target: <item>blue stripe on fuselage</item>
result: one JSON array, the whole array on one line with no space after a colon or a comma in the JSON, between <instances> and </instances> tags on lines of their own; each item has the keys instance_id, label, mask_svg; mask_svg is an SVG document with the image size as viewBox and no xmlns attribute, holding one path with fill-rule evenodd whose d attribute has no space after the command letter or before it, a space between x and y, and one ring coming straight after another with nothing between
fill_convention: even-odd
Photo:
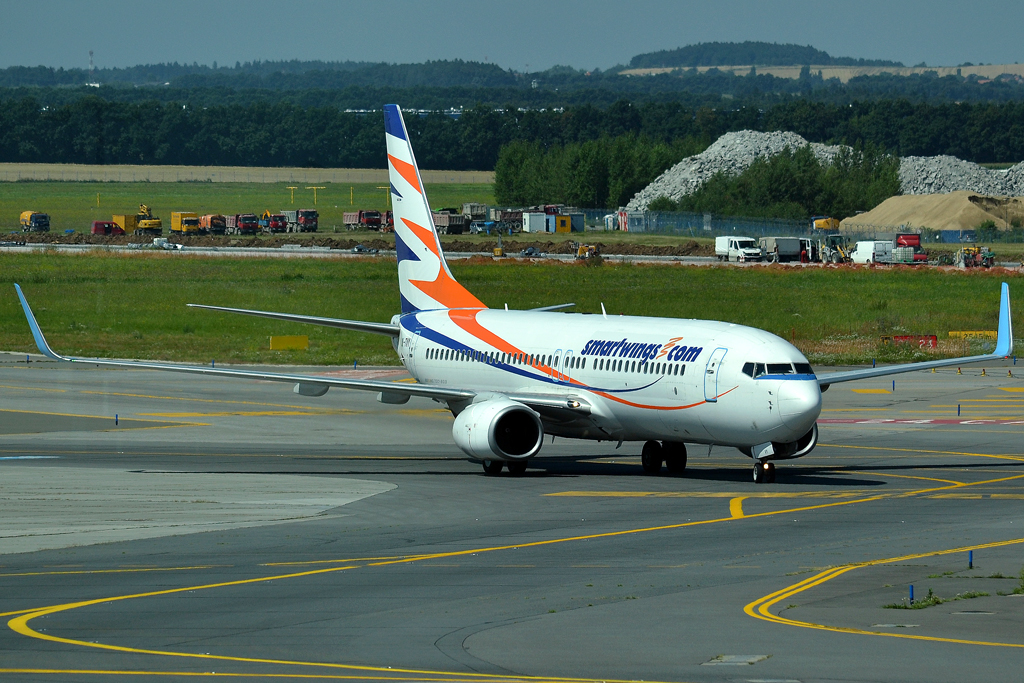
<instances>
[{"instance_id":1,"label":"blue stripe on fuselage","mask_svg":"<svg viewBox=\"0 0 1024 683\"><path fill-rule=\"evenodd\" d=\"M547 375L534 373L520 366L498 361L491 361L482 363L526 378L539 381L562 387L570 387L582 390L599 391L609 393L630 393L648 388L658 382L663 377L659 377L649 384L631 389L614 389L594 387L585 384L573 385L558 381ZM398 323L404 328L410 332L450 349L471 353L478 350L457 341L430 328L418 320L417 311L403 316ZM412 326L406 324L410 319L414 322Z\"/></svg>"}]
</instances>

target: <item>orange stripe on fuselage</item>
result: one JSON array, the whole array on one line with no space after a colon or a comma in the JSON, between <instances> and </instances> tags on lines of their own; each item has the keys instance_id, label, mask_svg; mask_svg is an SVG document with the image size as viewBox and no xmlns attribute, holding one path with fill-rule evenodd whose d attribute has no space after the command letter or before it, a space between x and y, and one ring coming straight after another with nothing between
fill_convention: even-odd
<instances>
[{"instance_id":1,"label":"orange stripe on fuselage","mask_svg":"<svg viewBox=\"0 0 1024 683\"><path fill-rule=\"evenodd\" d=\"M388 158L394 168L416 191L422 194L422 190L420 185L416 168L411 164L403 161L389 154Z\"/></svg>"}]
</instances>

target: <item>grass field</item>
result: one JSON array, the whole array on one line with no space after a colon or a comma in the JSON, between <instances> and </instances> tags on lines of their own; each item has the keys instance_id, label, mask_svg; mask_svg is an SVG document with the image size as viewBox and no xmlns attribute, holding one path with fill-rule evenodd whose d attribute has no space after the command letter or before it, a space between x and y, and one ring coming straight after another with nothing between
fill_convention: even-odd
<instances>
[{"instance_id":1,"label":"grass field","mask_svg":"<svg viewBox=\"0 0 1024 683\"><path fill-rule=\"evenodd\" d=\"M395 262L387 259L329 261L192 257L168 254L86 255L41 254L0 254L0 349L25 352L36 350L13 289L13 282L21 283L55 349L70 354L189 361L338 364L395 364L396 358L386 337L188 309L183 305L190 302L386 322L399 309ZM920 353L880 347L879 334L937 334L947 355L973 350L945 340L948 330L995 330L1000 280L1010 281L1019 321L1024 278L1014 273L892 269L748 269L667 265L605 265L598 267L560 263L495 262L484 260L452 263L454 275L490 307L523 308L575 301L579 312L596 313L603 302L609 313L724 320L763 328L794 341L817 364L909 359ZM309 334L310 351L269 352L269 335Z\"/></svg>"},{"instance_id":2,"label":"grass field","mask_svg":"<svg viewBox=\"0 0 1024 683\"><path fill-rule=\"evenodd\" d=\"M126 183L38 181L0 183L0 231L19 230L20 212L31 210L49 213L51 220L51 231L62 232L67 229L87 232L93 220L110 220L112 214L136 213L141 202L149 205L155 214L163 219L165 234L169 229L171 211L193 211L200 214L215 213L225 214L275 212L286 209L313 208L313 191L302 188L295 190L295 201L291 203L290 183L210 183L206 182ZM324 183L326 189L317 191L317 203L322 231L343 226L342 212L360 209L384 210L387 206L387 191L374 184L334 185ZM465 202L494 203L493 188L488 184L433 184L428 189L433 207L461 206Z\"/></svg>"}]
</instances>

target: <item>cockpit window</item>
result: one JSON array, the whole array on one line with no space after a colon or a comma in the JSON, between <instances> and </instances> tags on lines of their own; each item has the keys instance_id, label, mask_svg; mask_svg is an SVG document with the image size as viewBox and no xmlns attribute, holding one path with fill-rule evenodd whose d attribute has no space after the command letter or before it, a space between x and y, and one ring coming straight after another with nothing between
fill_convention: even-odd
<instances>
[{"instance_id":1,"label":"cockpit window","mask_svg":"<svg viewBox=\"0 0 1024 683\"><path fill-rule=\"evenodd\" d=\"M806 374L813 375L814 373L812 368L810 364L806 363L793 363L797 374Z\"/></svg>"},{"instance_id":2,"label":"cockpit window","mask_svg":"<svg viewBox=\"0 0 1024 683\"><path fill-rule=\"evenodd\" d=\"M766 373L766 367L764 363L758 363L748 362L743 365L742 372L752 378L756 378Z\"/></svg>"},{"instance_id":3,"label":"cockpit window","mask_svg":"<svg viewBox=\"0 0 1024 683\"><path fill-rule=\"evenodd\" d=\"M788 363L769 363L767 366L767 372L771 375L776 375L793 374L794 372L792 365Z\"/></svg>"}]
</instances>

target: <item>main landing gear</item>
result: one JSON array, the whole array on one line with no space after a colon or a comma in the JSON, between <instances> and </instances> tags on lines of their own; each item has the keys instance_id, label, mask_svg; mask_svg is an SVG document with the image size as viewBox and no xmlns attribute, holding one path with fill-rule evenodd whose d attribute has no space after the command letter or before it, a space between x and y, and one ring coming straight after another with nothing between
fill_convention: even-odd
<instances>
[{"instance_id":1,"label":"main landing gear","mask_svg":"<svg viewBox=\"0 0 1024 683\"><path fill-rule=\"evenodd\" d=\"M650 475L656 475L660 474L663 462L667 467L670 474L680 474L685 471L687 459L685 444L677 442L660 442L651 440L644 443L641 455L641 463L644 473Z\"/></svg>"},{"instance_id":2,"label":"main landing gear","mask_svg":"<svg viewBox=\"0 0 1024 683\"><path fill-rule=\"evenodd\" d=\"M774 463L767 461L755 461L753 469L753 481L756 483L775 483L775 468Z\"/></svg>"},{"instance_id":3,"label":"main landing gear","mask_svg":"<svg viewBox=\"0 0 1024 683\"><path fill-rule=\"evenodd\" d=\"M490 476L496 476L501 474L503 468L507 467L509 474L513 476L521 476L526 473L527 465L526 461L509 461L507 462L499 460L483 460L482 465L485 475Z\"/></svg>"}]
</instances>

